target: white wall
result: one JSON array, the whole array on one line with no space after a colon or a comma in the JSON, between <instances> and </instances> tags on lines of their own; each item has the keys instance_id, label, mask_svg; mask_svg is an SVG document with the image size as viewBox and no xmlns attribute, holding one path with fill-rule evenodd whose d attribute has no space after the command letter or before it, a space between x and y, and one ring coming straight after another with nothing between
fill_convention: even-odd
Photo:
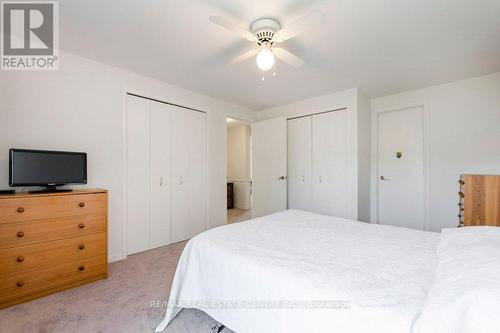
<instances>
[{"instance_id":1,"label":"white wall","mask_svg":"<svg viewBox=\"0 0 500 333\"><path fill-rule=\"evenodd\" d=\"M263 110L258 112L258 119L261 120L279 117L281 116L292 117L333 110L348 107L355 108L357 105L357 97L358 89L350 89L334 93L303 100L290 104Z\"/></svg>"},{"instance_id":2,"label":"white wall","mask_svg":"<svg viewBox=\"0 0 500 333\"><path fill-rule=\"evenodd\" d=\"M311 98L287 105L259 111L258 116L259 121L282 116L291 117L299 116L338 109L347 108L348 112L348 151L349 169L351 174L348 181L348 187L351 191L348 202L348 209L351 218L367 221L370 214L369 209L369 181L364 181L368 176L370 166L369 153L369 146L370 130L368 125L370 116L367 97L356 89L350 89L335 93ZM365 182L362 184L358 183L361 180Z\"/></svg>"},{"instance_id":3,"label":"white wall","mask_svg":"<svg viewBox=\"0 0 500 333\"><path fill-rule=\"evenodd\" d=\"M251 204L250 191L250 160L251 150L250 139L251 141L250 133L251 129L249 125L232 126L228 128L228 147L227 151L228 173L228 181L233 182L234 196L234 207L241 209L250 209Z\"/></svg>"},{"instance_id":4,"label":"white wall","mask_svg":"<svg viewBox=\"0 0 500 333\"><path fill-rule=\"evenodd\" d=\"M371 193L370 189L370 185L371 141L371 126L370 99L365 94L358 90L358 153L358 220L366 222L370 222L370 197Z\"/></svg>"},{"instance_id":5,"label":"white wall","mask_svg":"<svg viewBox=\"0 0 500 333\"><path fill-rule=\"evenodd\" d=\"M8 188L8 148L27 148L84 151L88 152L88 187L101 187L109 190L109 256L111 261L123 258L122 195L122 115L125 91L137 92L163 100L197 108L207 111L208 133L207 147L208 151L208 222L209 228L226 223L226 116L252 121L255 116L255 112L229 103L211 98L155 80L71 54L62 52L59 71L16 72L0 71L0 188Z\"/></svg>"},{"instance_id":6,"label":"white wall","mask_svg":"<svg viewBox=\"0 0 500 333\"><path fill-rule=\"evenodd\" d=\"M429 140L429 153L430 195L428 199L429 205L431 230L438 231L443 228L456 227L457 223L458 183L459 175L463 173L490 174L500 174L500 72L490 75L456 82L374 99L371 101L372 112L418 105L423 105L428 112L427 124ZM372 204L376 204L373 197Z\"/></svg>"},{"instance_id":7,"label":"white wall","mask_svg":"<svg viewBox=\"0 0 500 333\"><path fill-rule=\"evenodd\" d=\"M250 126L246 125L237 126L228 128L228 156L227 160L228 164L228 180L248 180L250 176L249 158L250 154Z\"/></svg>"}]
</instances>

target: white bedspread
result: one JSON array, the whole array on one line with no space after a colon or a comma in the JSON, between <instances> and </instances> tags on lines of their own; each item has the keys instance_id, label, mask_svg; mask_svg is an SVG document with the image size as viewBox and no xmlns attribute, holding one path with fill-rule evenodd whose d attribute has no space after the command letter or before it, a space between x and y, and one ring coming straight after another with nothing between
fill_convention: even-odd
<instances>
[{"instance_id":1,"label":"white bedspread","mask_svg":"<svg viewBox=\"0 0 500 333\"><path fill-rule=\"evenodd\" d=\"M411 332L413 324L421 309L432 280L436 262L436 248L440 234L389 226L370 224L294 210L290 210L245 222L224 226L204 232L188 242L179 262L170 295L170 302L183 303L167 309L165 319L156 328L162 332L183 306L201 309L215 319L238 333L271 332L398 332ZM317 303L331 308L313 309L302 306L301 301L327 301L327 303ZM266 303L266 308L254 308L255 300L278 301L274 304ZM240 301L227 306L217 301ZM279 308L279 302L294 302L285 304L290 308Z\"/></svg>"},{"instance_id":2,"label":"white bedspread","mask_svg":"<svg viewBox=\"0 0 500 333\"><path fill-rule=\"evenodd\" d=\"M438 263L433 285L430 289L419 322L422 333L483 333L500 332L500 318L498 314L500 307L500 227L475 226L442 230L441 239L437 249Z\"/></svg>"}]
</instances>

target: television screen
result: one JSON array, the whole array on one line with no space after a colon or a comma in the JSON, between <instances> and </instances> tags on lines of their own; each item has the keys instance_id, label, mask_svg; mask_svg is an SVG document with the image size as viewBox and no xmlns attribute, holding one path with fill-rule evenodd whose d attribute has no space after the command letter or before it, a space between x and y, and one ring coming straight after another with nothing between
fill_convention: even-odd
<instances>
[{"instance_id":1,"label":"television screen","mask_svg":"<svg viewBox=\"0 0 500 333\"><path fill-rule=\"evenodd\" d=\"M37 150L11 149L9 159L10 164L9 173L9 180L10 186L42 186L72 184L85 184L87 181L87 157L86 153L76 152L65 152Z\"/></svg>"}]
</instances>

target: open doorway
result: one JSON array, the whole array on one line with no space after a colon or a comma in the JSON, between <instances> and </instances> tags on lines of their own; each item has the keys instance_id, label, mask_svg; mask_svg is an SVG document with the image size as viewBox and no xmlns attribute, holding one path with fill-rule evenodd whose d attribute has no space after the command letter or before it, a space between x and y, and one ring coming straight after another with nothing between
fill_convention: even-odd
<instances>
[{"instance_id":1,"label":"open doorway","mask_svg":"<svg viewBox=\"0 0 500 333\"><path fill-rule=\"evenodd\" d=\"M251 176L252 172L251 167L251 145L251 127L249 123L231 118L227 118L227 150L227 211L227 223L232 223L244 221L251 218Z\"/></svg>"}]
</instances>

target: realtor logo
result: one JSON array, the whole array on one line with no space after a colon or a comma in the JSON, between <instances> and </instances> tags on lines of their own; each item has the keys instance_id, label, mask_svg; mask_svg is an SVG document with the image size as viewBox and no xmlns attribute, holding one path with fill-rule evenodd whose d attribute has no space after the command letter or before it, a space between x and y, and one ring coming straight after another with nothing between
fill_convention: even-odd
<instances>
[{"instance_id":1,"label":"realtor logo","mask_svg":"<svg viewBox=\"0 0 500 333\"><path fill-rule=\"evenodd\" d=\"M59 65L58 34L58 2L54 1L38 1L34 2L22 1L3 1L1 4L1 16L2 20L1 29L1 64L0 68L3 70L57 70Z\"/></svg>"}]
</instances>

